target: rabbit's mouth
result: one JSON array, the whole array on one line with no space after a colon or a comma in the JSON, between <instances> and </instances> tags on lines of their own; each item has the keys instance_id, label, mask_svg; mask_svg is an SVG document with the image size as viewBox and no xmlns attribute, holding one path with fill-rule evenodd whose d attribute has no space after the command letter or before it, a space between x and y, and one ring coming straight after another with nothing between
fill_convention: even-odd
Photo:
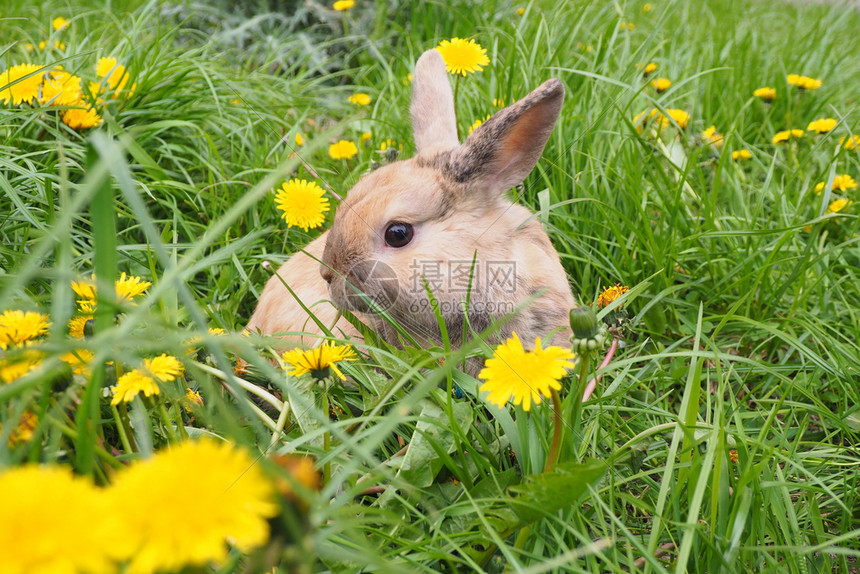
<instances>
[{"instance_id":1,"label":"rabbit's mouth","mask_svg":"<svg viewBox=\"0 0 860 574\"><path fill-rule=\"evenodd\" d=\"M382 311L386 311L392 308L401 294L397 276L389 266L377 260L366 260L355 265L342 275L333 277L329 285L329 292L336 306L340 308L362 313L377 314Z\"/></svg>"}]
</instances>

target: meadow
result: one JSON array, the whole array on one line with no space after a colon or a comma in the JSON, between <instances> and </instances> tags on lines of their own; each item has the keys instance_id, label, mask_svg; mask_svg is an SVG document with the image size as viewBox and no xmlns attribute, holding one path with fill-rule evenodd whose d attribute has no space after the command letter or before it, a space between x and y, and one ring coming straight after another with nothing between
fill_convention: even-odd
<instances>
[{"instance_id":1,"label":"meadow","mask_svg":"<svg viewBox=\"0 0 860 574\"><path fill-rule=\"evenodd\" d=\"M356 0L334 6L313 1L106 2L6 0L0 14L0 572L790 572L858 572L860 555L860 207L860 11L848 6L748 0L584 2L412 2ZM414 152L409 114L412 72L420 54L454 38L471 39L485 51L486 63L452 79L460 137L549 78L561 79L567 96L538 167L509 195L536 213L560 255L576 298L610 328L598 349L579 351L559 389L530 408L489 400L482 383L459 368L466 357L495 357L499 351L477 338L464 348L394 346L366 332L364 341L331 340L334 367L301 367L302 350L286 353L276 339L242 332L273 269L330 226L340 198L366 171ZM331 206L309 220L293 216L279 191L293 179L315 183ZM599 375L592 394L581 400L587 382Z\"/></svg>"}]
</instances>

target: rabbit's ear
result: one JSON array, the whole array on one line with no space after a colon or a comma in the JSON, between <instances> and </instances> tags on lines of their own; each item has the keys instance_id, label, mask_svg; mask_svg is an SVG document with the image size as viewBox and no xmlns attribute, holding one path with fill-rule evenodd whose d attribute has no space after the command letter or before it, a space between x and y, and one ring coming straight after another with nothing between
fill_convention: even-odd
<instances>
[{"instance_id":1,"label":"rabbit's ear","mask_svg":"<svg viewBox=\"0 0 860 574\"><path fill-rule=\"evenodd\" d=\"M538 162L562 107L564 92L563 84L557 79L550 79L521 100L498 112L480 126L469 136L464 144L452 152L444 168L450 177L475 189L479 188L491 194L500 194L523 181Z\"/></svg>"},{"instance_id":2,"label":"rabbit's ear","mask_svg":"<svg viewBox=\"0 0 860 574\"><path fill-rule=\"evenodd\" d=\"M440 150L453 148L459 145L456 127L456 121L453 96L444 61L437 50L427 50L419 59L416 65L413 77L413 91L411 107L411 113L416 150L420 153L434 148Z\"/></svg>"}]
</instances>

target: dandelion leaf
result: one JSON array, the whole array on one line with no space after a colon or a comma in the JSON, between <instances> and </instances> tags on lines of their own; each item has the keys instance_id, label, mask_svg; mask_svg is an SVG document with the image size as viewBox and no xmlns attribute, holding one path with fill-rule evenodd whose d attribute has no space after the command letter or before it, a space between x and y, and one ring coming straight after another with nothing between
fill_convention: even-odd
<instances>
[{"instance_id":1,"label":"dandelion leaf","mask_svg":"<svg viewBox=\"0 0 860 574\"><path fill-rule=\"evenodd\" d=\"M847 415L845 419L845 422L848 427L855 431L860 432L860 409L857 409Z\"/></svg>"},{"instance_id":2,"label":"dandelion leaf","mask_svg":"<svg viewBox=\"0 0 860 574\"><path fill-rule=\"evenodd\" d=\"M526 476L521 484L510 488L509 493L512 497L512 508L521 522L518 526L522 526L536 521L545 516L572 505L586 492L589 486L596 483L608 469L604 461L591 460L583 463L563 463L555 466L552 472Z\"/></svg>"},{"instance_id":3,"label":"dandelion leaf","mask_svg":"<svg viewBox=\"0 0 860 574\"><path fill-rule=\"evenodd\" d=\"M464 433L468 432L473 420L473 411L469 403L455 402L452 406L453 421L449 421L444 411L437 405L444 400L441 389L436 389L437 401L425 401L417 424L397 474L397 483L419 488L429 487L444 464L442 455L453 451L455 446L454 434L451 429L456 425ZM391 497L388 490L380 499L380 503L383 507Z\"/></svg>"}]
</instances>

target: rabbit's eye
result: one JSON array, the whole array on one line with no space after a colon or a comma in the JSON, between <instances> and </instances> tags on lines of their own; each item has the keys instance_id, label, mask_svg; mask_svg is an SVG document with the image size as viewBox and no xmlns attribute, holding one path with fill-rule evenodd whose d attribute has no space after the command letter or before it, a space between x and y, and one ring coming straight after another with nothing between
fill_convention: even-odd
<instances>
[{"instance_id":1,"label":"rabbit's eye","mask_svg":"<svg viewBox=\"0 0 860 574\"><path fill-rule=\"evenodd\" d=\"M387 228L384 235L385 241L387 245L397 248L406 246L412 240L414 231L412 225L405 223L396 222L390 224Z\"/></svg>"}]
</instances>

